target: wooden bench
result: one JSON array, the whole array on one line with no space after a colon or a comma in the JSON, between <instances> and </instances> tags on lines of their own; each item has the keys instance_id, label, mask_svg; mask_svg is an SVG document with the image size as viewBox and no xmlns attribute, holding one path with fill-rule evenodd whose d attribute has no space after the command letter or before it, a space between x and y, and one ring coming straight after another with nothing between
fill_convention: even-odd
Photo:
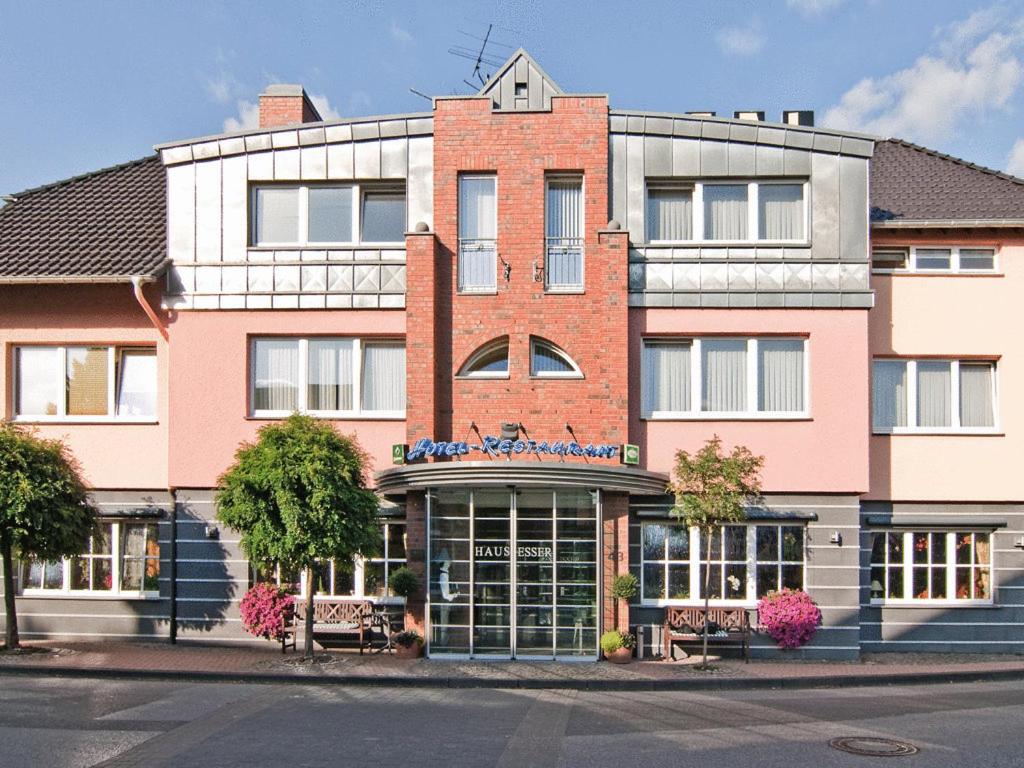
<instances>
[{"instance_id":1,"label":"wooden bench","mask_svg":"<svg viewBox=\"0 0 1024 768\"><path fill-rule=\"evenodd\" d=\"M374 606L372 602L335 599L317 599L314 603L314 632L319 631L337 635L349 635L358 639L359 653L363 654L365 648L369 646L369 638L374 616ZM283 654L289 646L294 650L298 633L304 629L306 616L306 602L297 600L286 618L285 630L281 640Z\"/></svg>"},{"instance_id":2,"label":"wooden bench","mask_svg":"<svg viewBox=\"0 0 1024 768\"><path fill-rule=\"evenodd\" d=\"M749 648L751 629L747 610L743 608L727 608L711 607L706 613L704 607L667 607L665 614L665 619L663 627L663 653L666 660L674 660L674 652L673 643L677 641L694 642L702 642L706 619L710 622L708 644L741 644L745 662L749 662Z\"/></svg>"}]
</instances>

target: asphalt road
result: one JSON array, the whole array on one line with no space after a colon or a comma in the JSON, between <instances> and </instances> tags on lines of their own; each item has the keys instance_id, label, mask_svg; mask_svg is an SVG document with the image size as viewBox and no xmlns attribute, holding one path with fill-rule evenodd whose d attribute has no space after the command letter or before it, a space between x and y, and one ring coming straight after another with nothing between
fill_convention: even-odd
<instances>
[{"instance_id":1,"label":"asphalt road","mask_svg":"<svg viewBox=\"0 0 1024 768\"><path fill-rule=\"evenodd\" d=\"M931 686L792 691L738 691L715 694L359 688L324 686L218 684L5 677L0 677L0 764L1 768L93 766L199 767L224 766L401 766L453 768L464 766L563 766L570 768L653 766L786 766L946 766L1024 767L1024 687L1017 682ZM859 757L834 750L828 741L840 736L883 736L909 741L921 748L916 756L892 758Z\"/></svg>"}]
</instances>

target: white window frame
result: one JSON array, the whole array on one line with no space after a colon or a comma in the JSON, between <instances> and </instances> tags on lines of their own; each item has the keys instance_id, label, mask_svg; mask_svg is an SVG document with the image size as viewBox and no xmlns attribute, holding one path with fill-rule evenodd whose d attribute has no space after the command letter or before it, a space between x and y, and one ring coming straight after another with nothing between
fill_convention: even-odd
<instances>
[{"instance_id":1,"label":"white window frame","mask_svg":"<svg viewBox=\"0 0 1024 768\"><path fill-rule=\"evenodd\" d=\"M406 217L408 219L408 193L405 185L384 183L376 184L340 183L287 184L267 183L252 184L250 191L250 211L249 222L250 238L249 249L268 248L329 248L335 246L349 246L353 245L386 246L404 245L404 239L393 241L361 241L363 201L365 192L401 192L405 195ZM352 188L352 239L347 241L309 241L309 188ZM257 196L260 189L298 189L298 239L294 242L262 242L258 241Z\"/></svg>"},{"instance_id":2,"label":"white window frame","mask_svg":"<svg viewBox=\"0 0 1024 768\"><path fill-rule=\"evenodd\" d=\"M884 246L880 245L872 248L872 274L958 275L996 275L1001 274L999 261L1000 249L994 246L968 245L954 245L937 244L933 245L909 246ZM962 269L960 265L961 250L990 250L993 254L993 267L989 269ZM934 250L950 250L950 267L945 269L920 269L917 265L917 253L921 250L927 251ZM874 251L907 251L906 267L897 269L874 267Z\"/></svg>"},{"instance_id":3,"label":"white window frame","mask_svg":"<svg viewBox=\"0 0 1024 768\"><path fill-rule=\"evenodd\" d=\"M31 423L123 423L154 424L158 422L159 402L159 364L157 348L153 345L137 344L112 345L108 344L83 342L63 345L33 344L12 344L13 365L12 388L14 392L12 403L13 421ZM100 415L67 415L67 350L77 348L104 348L107 352L107 413ZM58 389L62 394L58 406L58 414L21 414L18 410L20 395L20 350L40 350L55 350L60 362L57 369ZM158 367L154 383L155 411L153 415L121 415L117 414L118 390L121 383L118 371L119 356L126 352L148 352L157 357Z\"/></svg>"},{"instance_id":4,"label":"white window frame","mask_svg":"<svg viewBox=\"0 0 1024 768\"><path fill-rule=\"evenodd\" d=\"M700 531L695 527L689 527L689 561L664 559L648 560L643 556L644 526L653 525L683 527L681 523L671 520L651 520L643 520L641 528L640 587L640 604L645 607L688 606L703 606L701 570L704 562L700 552ZM710 600L710 606L755 608L758 602L756 579L756 529L761 526L780 527L803 527L803 542L802 579L803 589L807 590L807 574L808 530L804 520L780 521L749 521L733 524L746 527L746 573L745 594L742 599L730 599L714 598ZM656 563L666 566L663 578L667 589L669 565L689 565L690 597L684 600L663 598L655 599L644 597L644 570L647 563ZM789 561L773 560L764 562L774 564L794 564ZM739 562L739 561L710 560L711 565L724 562ZM715 534L722 536L720 530Z\"/></svg>"},{"instance_id":5,"label":"white window frame","mask_svg":"<svg viewBox=\"0 0 1024 768\"><path fill-rule=\"evenodd\" d=\"M384 542L381 556L369 558L355 557L353 563L353 592L349 594L315 594L313 600L336 600L369 601L379 604L404 604L406 599L392 594L379 595L367 594L365 586L366 563L384 563L385 591L391 591L388 582L392 572L408 564L408 557L398 558L390 556L389 527L400 526L407 531L405 520L393 520L389 519L380 521ZM304 569L300 575L299 598L307 599L307 573ZM329 562L332 584L336 581L336 562L332 558ZM274 569L280 586L280 568Z\"/></svg>"},{"instance_id":6,"label":"white window frame","mask_svg":"<svg viewBox=\"0 0 1024 768\"><path fill-rule=\"evenodd\" d=\"M298 373L297 412L319 418L332 419L390 420L405 419L406 410L371 411L362 409L362 370L365 344L391 344L406 347L405 339L393 337L350 337L336 336L314 337L299 337L254 335L249 338L249 416L259 419L282 419L291 415L293 411L275 410L259 410L255 408L256 368L256 343L260 341L298 341ZM308 408L309 341L351 341L353 357L352 366L352 398L353 408L349 410L312 410Z\"/></svg>"},{"instance_id":7,"label":"white window frame","mask_svg":"<svg viewBox=\"0 0 1024 768\"><path fill-rule=\"evenodd\" d=\"M41 597L69 599L160 599L160 590L121 590L121 573L123 565L123 557L121 551L121 525L135 525L159 524L157 520L149 519L119 521L100 520L100 526L110 526L111 543L112 585L111 590L81 590L71 589L71 561L75 558L64 558L60 560L62 567L62 588L51 589L21 586L18 596L36 598ZM20 564L17 570L20 578L24 564ZM157 578L162 582L165 576L161 575ZM82 553L88 557L90 553Z\"/></svg>"},{"instance_id":8,"label":"white window frame","mask_svg":"<svg viewBox=\"0 0 1024 768\"><path fill-rule=\"evenodd\" d=\"M670 178L657 179L653 178L645 181L643 221L645 230L643 236L646 241L648 189L671 189L690 190L692 194L692 217L691 230L693 240L653 240L648 242L653 245L706 245L711 246L748 245L754 243L761 245L811 245L810 181L805 178L754 181L743 179L730 179L674 180ZM759 202L758 189L760 185L802 185L804 238L800 239L759 239ZM731 240L709 239L705 238L704 219L704 185L747 186L747 238L743 240Z\"/></svg>"},{"instance_id":9,"label":"white window frame","mask_svg":"<svg viewBox=\"0 0 1024 768\"><path fill-rule=\"evenodd\" d=\"M456 288L458 294L477 295L492 295L497 293L499 256L497 246L499 232L498 228L499 208L498 181L497 173L458 174L457 185L457 215L460 220L456 222L458 249L456 261ZM484 180L493 181L495 202L494 209L494 227L495 237L493 241L485 238L477 238L463 239L459 234L461 230L461 210L462 190L461 185L463 180ZM474 250L484 251L489 243L494 255L494 283L489 286L477 286L463 287L462 274L460 269L461 255L463 251L464 243L474 243Z\"/></svg>"},{"instance_id":10,"label":"white window frame","mask_svg":"<svg viewBox=\"0 0 1024 768\"><path fill-rule=\"evenodd\" d=\"M568 353L550 341L536 337L530 337L530 377L545 379L583 379L584 375L578 365ZM571 367L571 371L539 371L535 369L534 364L535 349L542 347Z\"/></svg>"},{"instance_id":11,"label":"white window frame","mask_svg":"<svg viewBox=\"0 0 1024 768\"><path fill-rule=\"evenodd\" d=\"M510 343L508 338L503 338L486 343L478 348L468 359L456 375L456 378L473 379L509 379L511 366L510 357ZM491 353L504 348L506 364L506 371L495 371L473 370L480 360Z\"/></svg>"},{"instance_id":12,"label":"white window frame","mask_svg":"<svg viewBox=\"0 0 1024 768\"><path fill-rule=\"evenodd\" d=\"M929 435L966 434L974 435L1001 434L998 392L998 360L990 359L874 357L872 361L871 380L871 398L872 406L871 419L872 435L899 435L906 434ZM949 427L917 426L918 414L917 391L917 366L919 362L950 363L951 394L950 405L951 424ZM875 382L874 367L875 362L901 362L906 364L907 376L907 426L886 428L875 425L873 407ZM964 427L960 425L960 363L971 365L989 364L992 369L991 383L992 391L993 427Z\"/></svg>"},{"instance_id":13,"label":"white window frame","mask_svg":"<svg viewBox=\"0 0 1024 768\"><path fill-rule=\"evenodd\" d=\"M585 292L586 278L586 252L585 243L586 221L586 195L585 178L583 174L548 174L545 179L544 196L545 217L544 224L544 289L546 293L559 294L580 294ZM580 190L580 261L580 284L550 284L548 264L551 245L550 241L562 238L548 238L547 233L547 226L549 214L548 207L548 195L550 184L554 182L579 182Z\"/></svg>"},{"instance_id":14,"label":"white window frame","mask_svg":"<svg viewBox=\"0 0 1024 768\"><path fill-rule=\"evenodd\" d=\"M646 404L642 402L641 419L648 420L801 420L811 418L810 387L810 347L807 336L775 336L753 337L716 336L712 337L671 337L649 336L642 339L642 348L660 343L690 343L690 409L686 411L646 411ZM758 341L799 341L803 343L803 409L799 411L761 411L757 409L759 387L758 372ZM746 411L703 411L700 407L703 399L702 338L711 341L744 341L746 345Z\"/></svg>"},{"instance_id":15,"label":"white window frame","mask_svg":"<svg viewBox=\"0 0 1024 768\"><path fill-rule=\"evenodd\" d=\"M885 563L876 563L871 559L872 553L870 543L868 549L868 585L870 605L889 607L965 607L994 605L996 593L994 559L996 531L989 529L962 528L958 530L954 527L931 529L868 529L872 537L876 534L898 534L903 536L903 557L902 564L889 563L887 538L885 549ZM947 597L938 599L906 597L913 594L913 537L914 533L942 534L946 535L946 563L942 565L932 564L930 552L928 568L944 567L945 571ZM989 599L966 598L956 599L956 571L958 567L963 568L969 567L973 571L987 568L989 575ZM987 564L974 563L975 548L972 537L971 564L957 564L955 557L955 541L958 534L972 534L987 533L989 537L989 559ZM885 567L886 581L882 583L883 598L870 597L871 572L874 567ZM904 598L888 598L888 573L890 569L899 569ZM915 564L922 569L926 564Z\"/></svg>"}]
</instances>

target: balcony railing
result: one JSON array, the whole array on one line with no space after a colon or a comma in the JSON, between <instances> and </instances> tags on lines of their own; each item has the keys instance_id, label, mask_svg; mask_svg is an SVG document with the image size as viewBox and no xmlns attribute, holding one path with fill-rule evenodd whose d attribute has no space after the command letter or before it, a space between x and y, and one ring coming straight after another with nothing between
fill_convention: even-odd
<instances>
[{"instance_id":1,"label":"balcony railing","mask_svg":"<svg viewBox=\"0 0 1024 768\"><path fill-rule=\"evenodd\" d=\"M576 237L569 238L563 237L547 237L546 242L545 275L545 285L548 290L581 290L584 284L583 265L583 239Z\"/></svg>"},{"instance_id":2,"label":"balcony railing","mask_svg":"<svg viewBox=\"0 0 1024 768\"><path fill-rule=\"evenodd\" d=\"M459 244L458 265L458 292L492 292L496 290L496 264L497 258L496 241L492 239L460 239Z\"/></svg>"}]
</instances>

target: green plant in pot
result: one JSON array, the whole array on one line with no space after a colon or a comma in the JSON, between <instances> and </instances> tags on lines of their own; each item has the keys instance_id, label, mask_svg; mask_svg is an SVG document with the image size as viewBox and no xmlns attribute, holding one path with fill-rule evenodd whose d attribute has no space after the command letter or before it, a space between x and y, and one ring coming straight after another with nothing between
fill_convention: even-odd
<instances>
[{"instance_id":1,"label":"green plant in pot","mask_svg":"<svg viewBox=\"0 0 1024 768\"><path fill-rule=\"evenodd\" d=\"M423 646L423 637L418 633L412 630L405 630L394 635L392 639L397 657L407 659L416 658L421 655Z\"/></svg>"},{"instance_id":2,"label":"green plant in pot","mask_svg":"<svg viewBox=\"0 0 1024 768\"><path fill-rule=\"evenodd\" d=\"M608 661L621 664L630 663L636 643L635 637L630 633L617 630L610 630L602 635L600 642L601 647Z\"/></svg>"},{"instance_id":3,"label":"green plant in pot","mask_svg":"<svg viewBox=\"0 0 1024 768\"><path fill-rule=\"evenodd\" d=\"M616 576L612 583L610 593L615 602L615 621L618 625L619 607L623 600L627 603L637 595L639 590L639 583L637 578L631 573L626 573Z\"/></svg>"},{"instance_id":4,"label":"green plant in pot","mask_svg":"<svg viewBox=\"0 0 1024 768\"><path fill-rule=\"evenodd\" d=\"M415 573L407 567L403 566L393 571L390 575L388 583L392 593L399 597L407 599L418 592L420 584L419 580Z\"/></svg>"}]
</instances>

